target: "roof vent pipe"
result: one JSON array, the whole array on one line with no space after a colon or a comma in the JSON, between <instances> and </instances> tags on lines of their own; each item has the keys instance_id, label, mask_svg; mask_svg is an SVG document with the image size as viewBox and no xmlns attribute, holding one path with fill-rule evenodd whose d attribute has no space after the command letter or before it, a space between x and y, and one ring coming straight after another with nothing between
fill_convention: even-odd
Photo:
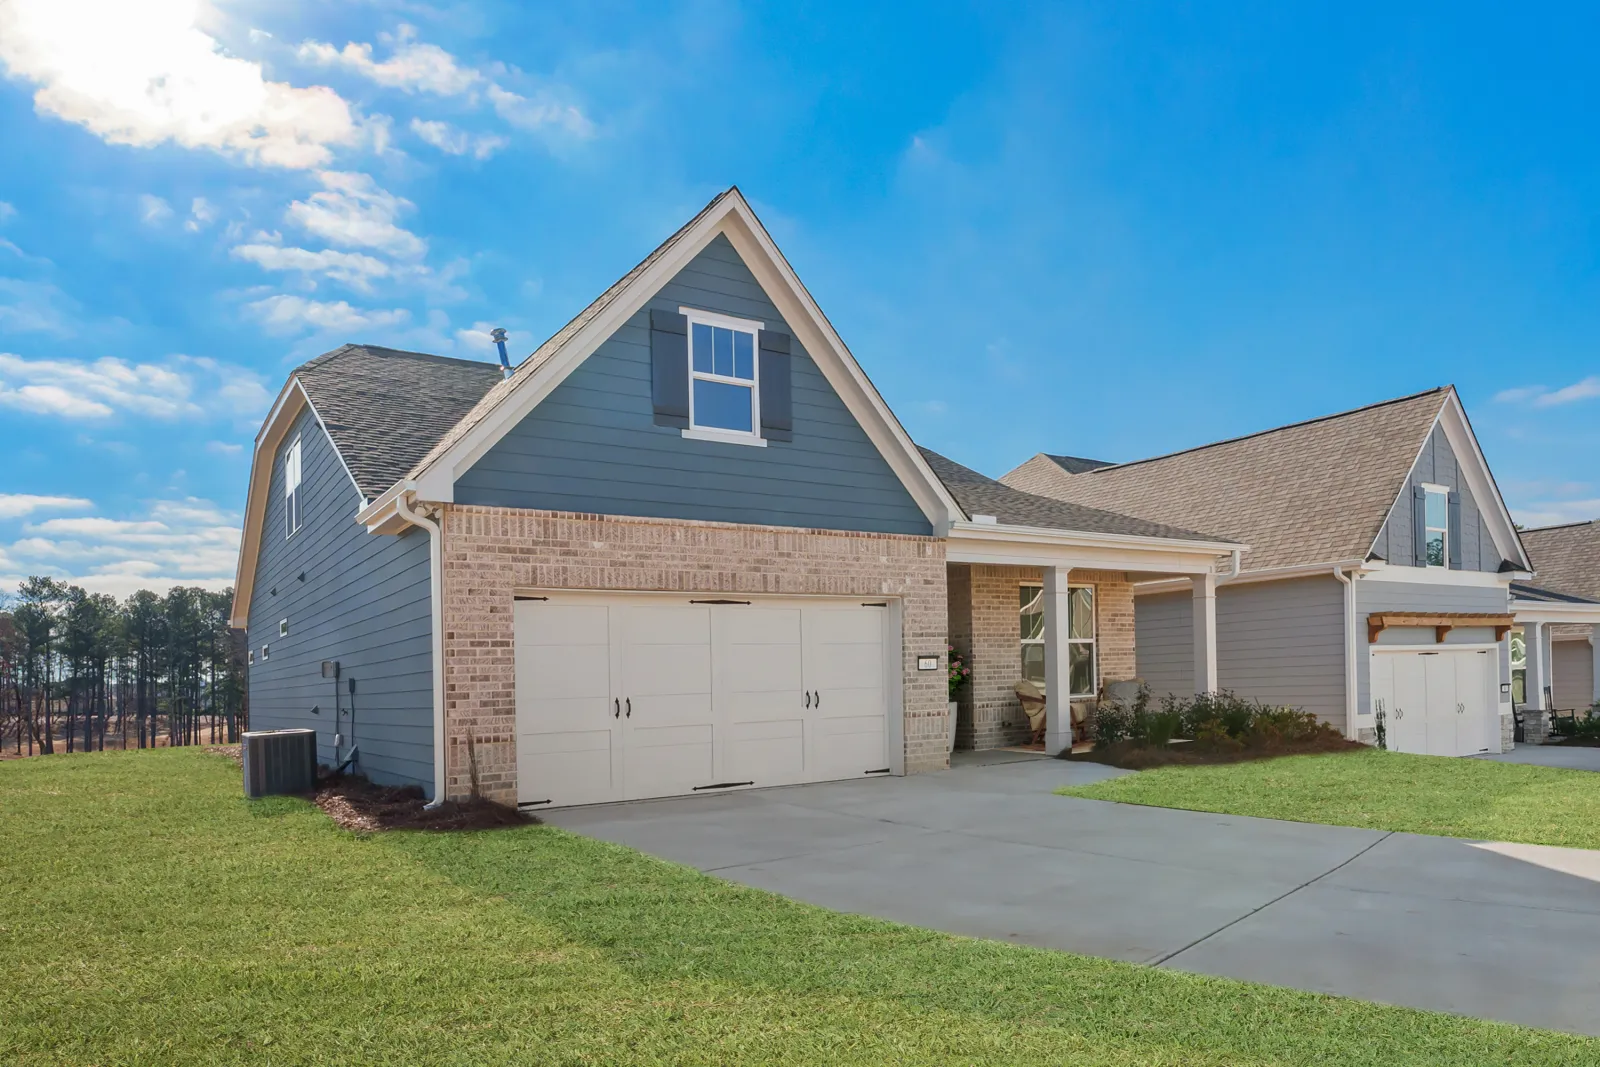
<instances>
[{"instance_id":1,"label":"roof vent pipe","mask_svg":"<svg viewBox=\"0 0 1600 1067\"><path fill-rule=\"evenodd\" d=\"M490 331L490 336L497 347L504 378L510 378L513 372L506 349L507 331L502 328L495 328Z\"/></svg>"}]
</instances>

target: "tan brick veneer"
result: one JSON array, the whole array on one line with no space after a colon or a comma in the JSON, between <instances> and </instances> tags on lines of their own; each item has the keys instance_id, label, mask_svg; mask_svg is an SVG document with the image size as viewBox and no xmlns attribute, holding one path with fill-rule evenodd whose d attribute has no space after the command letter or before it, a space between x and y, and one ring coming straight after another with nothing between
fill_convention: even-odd
<instances>
[{"instance_id":1,"label":"tan brick veneer","mask_svg":"<svg viewBox=\"0 0 1600 1067\"><path fill-rule=\"evenodd\" d=\"M947 767L945 743L946 684L944 671L917 672L916 654L944 653L947 632L945 544L934 538L619 517L454 505L445 510L443 550L447 797L465 797L471 788L466 748L470 730L483 795L509 803L516 799L513 595L518 589L627 590L888 597L902 601L905 765L908 774Z\"/></svg>"},{"instance_id":2,"label":"tan brick veneer","mask_svg":"<svg viewBox=\"0 0 1600 1067\"><path fill-rule=\"evenodd\" d=\"M1040 569L1011 566L951 564L949 570L951 643L966 656L972 670L971 683L959 696L957 747L980 749L1002 747L1026 741L1030 731L1013 689L1021 674L1020 649L1019 585L1043 581ZM1102 683L1136 677L1133 587L1124 572L1073 570L1069 580L1075 584L1091 584L1095 587L1097 649Z\"/></svg>"}]
</instances>

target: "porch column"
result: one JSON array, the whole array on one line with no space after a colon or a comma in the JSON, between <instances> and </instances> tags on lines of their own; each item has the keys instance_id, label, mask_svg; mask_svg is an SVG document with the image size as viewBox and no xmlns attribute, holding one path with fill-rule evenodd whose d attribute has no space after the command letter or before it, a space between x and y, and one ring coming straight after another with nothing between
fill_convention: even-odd
<instances>
[{"instance_id":1,"label":"porch column","mask_svg":"<svg viewBox=\"0 0 1600 1067\"><path fill-rule=\"evenodd\" d=\"M1524 625L1525 657L1525 710L1546 710L1544 691L1550 677L1547 655L1547 624L1542 622L1529 622Z\"/></svg>"},{"instance_id":2,"label":"porch column","mask_svg":"<svg viewBox=\"0 0 1600 1067\"><path fill-rule=\"evenodd\" d=\"M1069 670L1070 566L1051 566L1043 569L1043 595L1046 713L1045 751L1054 756L1072 744Z\"/></svg>"},{"instance_id":3,"label":"porch column","mask_svg":"<svg viewBox=\"0 0 1600 1067\"><path fill-rule=\"evenodd\" d=\"M1215 574L1209 571L1192 578L1193 594L1194 686L1196 694L1215 692L1219 689L1216 640L1216 607Z\"/></svg>"},{"instance_id":4,"label":"porch column","mask_svg":"<svg viewBox=\"0 0 1600 1067\"><path fill-rule=\"evenodd\" d=\"M1592 676L1593 686L1592 700L1596 704L1600 704L1600 625L1591 626L1591 645L1593 661L1593 672Z\"/></svg>"}]
</instances>

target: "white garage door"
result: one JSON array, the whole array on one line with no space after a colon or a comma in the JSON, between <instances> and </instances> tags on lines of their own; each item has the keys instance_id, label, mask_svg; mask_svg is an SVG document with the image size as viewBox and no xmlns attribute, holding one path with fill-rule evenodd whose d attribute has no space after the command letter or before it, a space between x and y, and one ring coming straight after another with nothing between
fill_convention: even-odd
<instances>
[{"instance_id":1,"label":"white garage door","mask_svg":"<svg viewBox=\"0 0 1600 1067\"><path fill-rule=\"evenodd\" d=\"M891 668L889 614L884 604L794 600L698 600L648 595L555 594L518 600L515 609L516 706L519 802L526 806L557 806L675 795L709 790L791 784L887 773Z\"/></svg>"},{"instance_id":2,"label":"white garage door","mask_svg":"<svg viewBox=\"0 0 1600 1067\"><path fill-rule=\"evenodd\" d=\"M1371 656L1373 709L1385 711L1388 748L1395 751L1444 756L1468 755L1489 750L1497 658L1487 649L1442 650L1438 651L1374 651Z\"/></svg>"}]
</instances>

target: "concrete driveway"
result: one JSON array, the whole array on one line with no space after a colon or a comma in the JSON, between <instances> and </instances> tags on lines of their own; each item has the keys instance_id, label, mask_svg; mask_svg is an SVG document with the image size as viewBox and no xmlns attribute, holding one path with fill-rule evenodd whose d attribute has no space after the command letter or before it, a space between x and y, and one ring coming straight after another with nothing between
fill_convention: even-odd
<instances>
[{"instance_id":1,"label":"concrete driveway","mask_svg":"<svg viewBox=\"0 0 1600 1067\"><path fill-rule=\"evenodd\" d=\"M1600 747L1568 745L1559 743L1544 745L1518 745L1512 752L1477 757L1498 762L1509 762L1594 771L1600 771Z\"/></svg>"},{"instance_id":2,"label":"concrete driveway","mask_svg":"<svg viewBox=\"0 0 1600 1067\"><path fill-rule=\"evenodd\" d=\"M548 812L549 822L817 905L957 933L1588 1034L1600 1031L1600 852L1520 846L1487 846L1458 840L1122 805L1053 796L1052 788L1120 773L1096 765L1033 759L959 767L943 774L818 785Z\"/></svg>"}]
</instances>

